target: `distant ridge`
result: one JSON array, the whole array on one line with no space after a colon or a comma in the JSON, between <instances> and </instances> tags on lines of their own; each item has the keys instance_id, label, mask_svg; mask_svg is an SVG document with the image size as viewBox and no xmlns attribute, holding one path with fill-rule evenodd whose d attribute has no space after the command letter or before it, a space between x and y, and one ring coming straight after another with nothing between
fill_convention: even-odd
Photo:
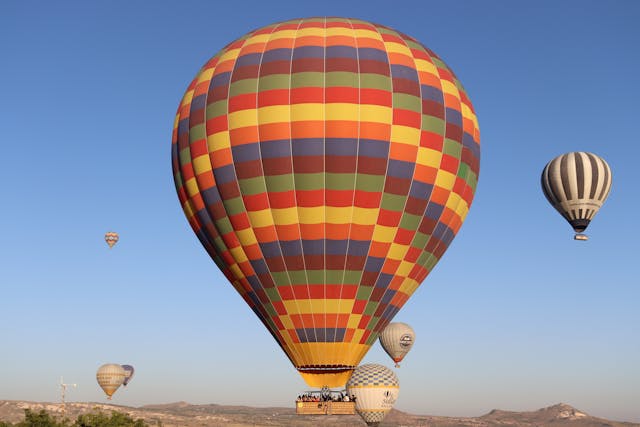
<instances>
[{"instance_id":1,"label":"distant ridge","mask_svg":"<svg viewBox=\"0 0 640 427\"><path fill-rule=\"evenodd\" d=\"M569 405L564 403L560 403L552 406L529 412L516 412L500 410L493 410L487 414L477 418L496 425L505 425L517 418L519 425L528 426L565 426L569 425L582 426L634 426L638 424L611 421L594 417L576 409Z\"/></svg>"},{"instance_id":2,"label":"distant ridge","mask_svg":"<svg viewBox=\"0 0 640 427\"><path fill-rule=\"evenodd\" d=\"M67 417L74 420L78 415L96 410L125 412L134 418L142 418L152 425L160 421L164 427L226 427L273 426L286 427L299 426L303 427L322 426L363 427L364 423L357 415L345 416L296 416L293 408L264 408L210 404L194 405L182 401L173 403L146 405L139 408L92 402L67 402L66 407ZM640 427L640 423L611 421L591 416L565 403L561 403L531 412L519 412L494 409L488 413L479 417L446 417L408 414L397 410L392 410L379 427L419 426L443 427ZM0 421L15 423L24 420L24 409L30 409L35 411L44 410L55 416L61 416L61 405L57 403L0 400Z\"/></svg>"}]
</instances>

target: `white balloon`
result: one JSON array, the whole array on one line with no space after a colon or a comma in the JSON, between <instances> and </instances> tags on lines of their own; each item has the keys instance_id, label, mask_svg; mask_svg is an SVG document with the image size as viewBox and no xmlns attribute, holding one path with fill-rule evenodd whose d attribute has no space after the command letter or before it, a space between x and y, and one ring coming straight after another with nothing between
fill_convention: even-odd
<instances>
[{"instance_id":1,"label":"white balloon","mask_svg":"<svg viewBox=\"0 0 640 427\"><path fill-rule=\"evenodd\" d=\"M399 363L411 349L415 340L415 332L407 323L395 322L387 325L379 336L379 340L386 353L394 360L396 367L399 367Z\"/></svg>"},{"instance_id":2,"label":"white balloon","mask_svg":"<svg viewBox=\"0 0 640 427\"><path fill-rule=\"evenodd\" d=\"M399 382L397 377L392 370L384 366L376 364L366 364L357 367L354 371L346 386L348 395L356 397L356 410L369 427L377 426L384 418L393 407L398 397L399 391Z\"/></svg>"},{"instance_id":3,"label":"white balloon","mask_svg":"<svg viewBox=\"0 0 640 427\"><path fill-rule=\"evenodd\" d=\"M115 392L124 382L126 375L125 371L121 365L117 364L103 364L98 370L96 375L97 381L100 386L110 399Z\"/></svg>"},{"instance_id":4,"label":"white balloon","mask_svg":"<svg viewBox=\"0 0 640 427\"><path fill-rule=\"evenodd\" d=\"M578 240L588 240L587 236L582 234L588 226L607 198L611 188L612 180L612 174L609 166L605 160L595 154L586 152L571 152L559 156L551 160L544 168L541 177L541 185L545 196L550 203L569 223L573 228L576 234L574 238Z\"/></svg>"}]
</instances>

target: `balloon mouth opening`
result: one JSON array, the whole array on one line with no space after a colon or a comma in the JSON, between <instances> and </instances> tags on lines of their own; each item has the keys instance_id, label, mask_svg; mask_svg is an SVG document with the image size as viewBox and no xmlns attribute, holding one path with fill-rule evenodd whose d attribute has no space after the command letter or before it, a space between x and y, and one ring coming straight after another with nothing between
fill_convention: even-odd
<instances>
[{"instance_id":1,"label":"balloon mouth opening","mask_svg":"<svg viewBox=\"0 0 640 427\"><path fill-rule=\"evenodd\" d=\"M295 368L302 373L316 374L333 373L337 373L349 371L353 371L356 367L351 365L306 365Z\"/></svg>"},{"instance_id":2,"label":"balloon mouth opening","mask_svg":"<svg viewBox=\"0 0 640 427\"><path fill-rule=\"evenodd\" d=\"M586 229L590 222L590 220L586 219L574 219L576 220L571 220L570 223L576 233L581 233Z\"/></svg>"}]
</instances>

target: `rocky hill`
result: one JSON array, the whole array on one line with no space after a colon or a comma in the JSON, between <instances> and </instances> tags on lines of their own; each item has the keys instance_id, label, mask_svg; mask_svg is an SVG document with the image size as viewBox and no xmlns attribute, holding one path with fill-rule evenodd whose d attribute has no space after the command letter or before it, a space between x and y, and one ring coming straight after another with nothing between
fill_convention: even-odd
<instances>
[{"instance_id":1,"label":"rocky hill","mask_svg":"<svg viewBox=\"0 0 640 427\"><path fill-rule=\"evenodd\" d=\"M137 407L130 407L97 403L70 402L66 404L66 416L74 420L78 415L96 410L125 412L134 418L142 418L152 425L161 425L165 427L202 427L297 426L305 427L320 426L363 427L365 423L357 416L296 416L294 408L261 408L241 406L203 405L192 405L185 402ZM593 417L566 404L559 404L532 412L518 412L494 410L484 416L468 418L414 415L394 410L386 417L381 427L401 426L464 427L539 427L543 426L556 427L640 427L638 423L617 422ZM17 401L5 401L0 401L0 420L14 423L23 420L24 408L36 411L43 409L53 415L62 416L62 408L60 404L52 403Z\"/></svg>"}]
</instances>

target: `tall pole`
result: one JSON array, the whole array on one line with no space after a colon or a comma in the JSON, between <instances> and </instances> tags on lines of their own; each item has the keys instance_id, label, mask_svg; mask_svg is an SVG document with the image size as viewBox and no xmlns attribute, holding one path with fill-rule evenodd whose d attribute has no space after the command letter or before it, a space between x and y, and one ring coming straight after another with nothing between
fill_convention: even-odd
<instances>
[{"instance_id":1,"label":"tall pole","mask_svg":"<svg viewBox=\"0 0 640 427\"><path fill-rule=\"evenodd\" d=\"M77 384L65 384L62 376L60 380L61 392L61 399L62 417L63 421L65 419L66 411L66 404L65 399L66 389L68 386L77 387Z\"/></svg>"}]
</instances>

